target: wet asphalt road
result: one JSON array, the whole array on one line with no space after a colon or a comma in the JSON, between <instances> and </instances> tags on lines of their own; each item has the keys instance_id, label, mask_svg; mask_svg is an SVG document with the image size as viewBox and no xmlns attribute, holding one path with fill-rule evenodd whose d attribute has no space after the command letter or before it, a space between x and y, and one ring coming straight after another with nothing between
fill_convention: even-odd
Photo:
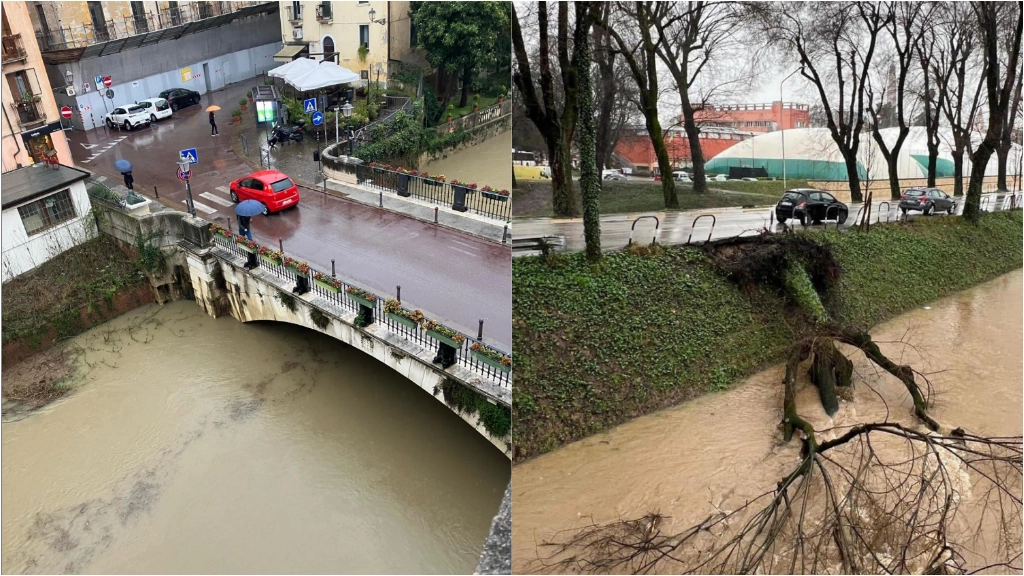
<instances>
[{"instance_id":1,"label":"wet asphalt road","mask_svg":"<svg viewBox=\"0 0 1024 576\"><path fill-rule=\"evenodd\" d=\"M287 253L328 273L334 258L338 276L384 296L393 297L401 284L403 304L415 307L473 336L477 333L478 319L484 319L484 338L504 349L511 350L511 251L509 247L302 187L300 204L275 215L253 218L253 231L256 241L276 247L280 238ZM87 132L68 132L75 163L118 184L123 179L112 165L120 157L132 162L136 190L153 199L155 185L163 203L185 211L186 186L175 177L179 150L196 147L200 163L193 167L191 184L198 217L224 224L230 216L232 229L237 230L228 190L230 182L254 171L232 148L240 127L231 125L230 112L251 87L252 81L203 95L201 104L183 109L149 127L126 132L102 128ZM220 135L211 138L206 106L217 105L223 109L216 113Z\"/></svg>"},{"instance_id":2,"label":"wet asphalt road","mask_svg":"<svg viewBox=\"0 0 1024 576\"><path fill-rule=\"evenodd\" d=\"M604 251L620 249L628 245L632 234L633 242L648 245L655 236L655 219L650 216L658 218L657 242L664 245L684 244L691 240L695 243L720 239L746 235L756 235L766 228L774 233L786 228L773 220L773 207L764 206L753 208L721 208L668 212L605 215L601 219L601 244ZM531 218L513 220L513 227L516 239L544 236L556 236L564 239L566 251L572 252L585 250L582 219ZM901 216L896 202L875 202L870 222L896 220ZM1008 195L984 194L981 207L986 210L1001 209ZM864 204L851 202L849 219L840 228L845 229L860 221L859 213ZM963 212L963 200L958 198L957 215ZM919 213L910 212L910 219L925 217ZM532 252L516 252L515 256L528 255ZM827 227L836 227L835 221L829 221ZM807 228L823 228L825 225L812 225ZM791 227L795 221L787 221ZM696 220L701 215L707 216Z\"/></svg>"}]
</instances>

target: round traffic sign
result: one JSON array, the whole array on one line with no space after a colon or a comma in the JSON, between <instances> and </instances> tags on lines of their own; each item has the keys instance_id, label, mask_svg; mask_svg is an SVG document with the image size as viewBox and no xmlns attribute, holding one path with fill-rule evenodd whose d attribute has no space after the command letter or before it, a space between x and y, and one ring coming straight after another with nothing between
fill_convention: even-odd
<instances>
[{"instance_id":1,"label":"round traffic sign","mask_svg":"<svg viewBox=\"0 0 1024 576\"><path fill-rule=\"evenodd\" d=\"M60 111L62 118L67 119L71 119L73 116L73 110L67 106L63 106Z\"/></svg>"},{"instance_id":2,"label":"round traffic sign","mask_svg":"<svg viewBox=\"0 0 1024 576\"><path fill-rule=\"evenodd\" d=\"M177 171L177 176L180 180L184 182L189 180L191 176L191 170L183 171L179 168Z\"/></svg>"},{"instance_id":3,"label":"round traffic sign","mask_svg":"<svg viewBox=\"0 0 1024 576\"><path fill-rule=\"evenodd\" d=\"M108 88L105 94L107 98L112 100L114 96L114 92L113 90Z\"/></svg>"},{"instance_id":4,"label":"round traffic sign","mask_svg":"<svg viewBox=\"0 0 1024 576\"><path fill-rule=\"evenodd\" d=\"M323 114L318 111L313 113L311 118L314 126L318 126L322 124L323 120Z\"/></svg>"},{"instance_id":5,"label":"round traffic sign","mask_svg":"<svg viewBox=\"0 0 1024 576\"><path fill-rule=\"evenodd\" d=\"M109 88L112 85L112 81L110 76L105 76L102 81L105 87Z\"/></svg>"}]
</instances>

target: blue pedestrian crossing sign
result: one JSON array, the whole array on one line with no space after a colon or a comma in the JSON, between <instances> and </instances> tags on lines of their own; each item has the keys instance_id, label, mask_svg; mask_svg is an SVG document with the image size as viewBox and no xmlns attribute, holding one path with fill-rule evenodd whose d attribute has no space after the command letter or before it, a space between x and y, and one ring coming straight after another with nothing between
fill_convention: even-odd
<instances>
[{"instance_id":1,"label":"blue pedestrian crossing sign","mask_svg":"<svg viewBox=\"0 0 1024 576\"><path fill-rule=\"evenodd\" d=\"M191 164L198 164L198 156L196 148L192 148L179 151L181 161L187 161Z\"/></svg>"},{"instance_id":2,"label":"blue pedestrian crossing sign","mask_svg":"<svg viewBox=\"0 0 1024 576\"><path fill-rule=\"evenodd\" d=\"M314 126L318 126L322 124L323 120L323 114L318 111L313 114L311 119Z\"/></svg>"},{"instance_id":3,"label":"blue pedestrian crossing sign","mask_svg":"<svg viewBox=\"0 0 1024 576\"><path fill-rule=\"evenodd\" d=\"M315 98L310 98L304 100L303 104L304 112L308 114L315 112L317 107Z\"/></svg>"}]
</instances>

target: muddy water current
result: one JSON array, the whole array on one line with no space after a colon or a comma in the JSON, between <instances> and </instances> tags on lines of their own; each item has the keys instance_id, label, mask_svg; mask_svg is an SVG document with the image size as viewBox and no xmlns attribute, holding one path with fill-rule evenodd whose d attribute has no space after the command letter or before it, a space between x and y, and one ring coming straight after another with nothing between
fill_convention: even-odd
<instances>
[{"instance_id":1,"label":"muddy water current","mask_svg":"<svg viewBox=\"0 0 1024 576\"><path fill-rule=\"evenodd\" d=\"M477 183L481 189L485 184L497 189L510 190L512 186L511 177L511 132L506 132L490 138L476 145L457 151L443 158L428 162L419 168L432 174L443 174L450 180L454 178L464 182Z\"/></svg>"},{"instance_id":2,"label":"muddy water current","mask_svg":"<svg viewBox=\"0 0 1024 576\"><path fill-rule=\"evenodd\" d=\"M4 573L468 573L474 568L509 479L509 460L437 400L377 361L322 334L291 325L271 323L241 323L228 317L213 320L189 301L141 308L74 339L79 367L74 392L25 419L2 425L2 552Z\"/></svg>"},{"instance_id":3,"label":"muddy water current","mask_svg":"<svg viewBox=\"0 0 1024 576\"><path fill-rule=\"evenodd\" d=\"M780 443L783 365L760 372L729 391L707 395L689 403L652 414L513 467L513 554L515 571L546 571L537 561L539 543L550 540L559 531L639 517L654 511L666 516L664 532L673 534L704 519L718 507L729 510L775 487L777 482L799 462L799 442ZM1015 436L1022 435L1022 357L1022 272L1018 270L975 288L909 312L871 331L885 354L926 374L935 390L931 413L941 424L952 423L978 435ZM797 399L799 412L819 430L885 419L914 424L912 401L898 380L870 365L861 354L850 354L855 369L853 402L844 401L833 418L827 417L803 369Z\"/></svg>"}]
</instances>

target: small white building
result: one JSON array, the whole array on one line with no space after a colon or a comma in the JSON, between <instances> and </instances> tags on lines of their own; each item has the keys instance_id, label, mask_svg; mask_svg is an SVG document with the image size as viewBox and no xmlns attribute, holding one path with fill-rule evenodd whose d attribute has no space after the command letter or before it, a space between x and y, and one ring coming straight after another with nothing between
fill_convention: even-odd
<instances>
[{"instance_id":1,"label":"small white building","mask_svg":"<svg viewBox=\"0 0 1024 576\"><path fill-rule=\"evenodd\" d=\"M92 238L96 233L95 222L90 216L91 207L85 181L89 173L69 166L59 165L55 168L42 163L38 163L4 173L0 190L2 199L2 254L0 258L0 272L3 283L33 269L59 254Z\"/></svg>"}]
</instances>

